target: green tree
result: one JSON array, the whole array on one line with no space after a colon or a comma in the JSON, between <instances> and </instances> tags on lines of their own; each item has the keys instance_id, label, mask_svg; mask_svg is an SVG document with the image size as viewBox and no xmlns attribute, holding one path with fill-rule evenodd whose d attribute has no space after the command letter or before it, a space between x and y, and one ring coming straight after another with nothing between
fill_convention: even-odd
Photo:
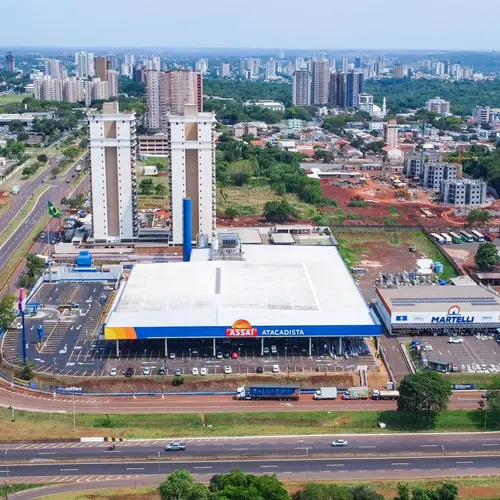
<instances>
[{"instance_id":1,"label":"green tree","mask_svg":"<svg viewBox=\"0 0 500 500\"><path fill-rule=\"evenodd\" d=\"M89 142L88 138L84 138L80 140L78 147L81 149L86 149L88 146Z\"/></svg>"},{"instance_id":2,"label":"green tree","mask_svg":"<svg viewBox=\"0 0 500 500\"><path fill-rule=\"evenodd\" d=\"M476 265L479 270L486 270L500 262L500 258L498 253L498 249L494 243L489 242L485 243L480 243L474 258Z\"/></svg>"},{"instance_id":3,"label":"green tree","mask_svg":"<svg viewBox=\"0 0 500 500\"><path fill-rule=\"evenodd\" d=\"M74 146L71 146L63 150L63 154L69 158L70 160L74 160L79 154L80 152L79 148Z\"/></svg>"},{"instance_id":4,"label":"green tree","mask_svg":"<svg viewBox=\"0 0 500 500\"><path fill-rule=\"evenodd\" d=\"M154 188L155 192L155 195L160 198L165 198L168 192L168 190L166 186L163 184L159 183L157 184L156 184Z\"/></svg>"},{"instance_id":5,"label":"green tree","mask_svg":"<svg viewBox=\"0 0 500 500\"><path fill-rule=\"evenodd\" d=\"M23 133L24 131L24 127L21 121L19 120L14 120L10 122L8 126L9 131L15 133Z\"/></svg>"},{"instance_id":6,"label":"green tree","mask_svg":"<svg viewBox=\"0 0 500 500\"><path fill-rule=\"evenodd\" d=\"M248 183L253 174L253 168L250 160L243 160L231 163L227 166L227 173L229 180L232 185L238 186L242 186Z\"/></svg>"},{"instance_id":7,"label":"green tree","mask_svg":"<svg viewBox=\"0 0 500 500\"><path fill-rule=\"evenodd\" d=\"M48 159L48 158L47 154L43 153L37 156L37 160L41 163L47 163Z\"/></svg>"},{"instance_id":8,"label":"green tree","mask_svg":"<svg viewBox=\"0 0 500 500\"><path fill-rule=\"evenodd\" d=\"M45 266L45 262L41 258L34 254L28 254L26 258L27 264L28 275L32 277L36 277Z\"/></svg>"},{"instance_id":9,"label":"green tree","mask_svg":"<svg viewBox=\"0 0 500 500\"><path fill-rule=\"evenodd\" d=\"M323 196L321 186L319 180L307 178L307 179L298 194L299 198L303 201L307 203L314 204L319 204L323 201Z\"/></svg>"},{"instance_id":10,"label":"green tree","mask_svg":"<svg viewBox=\"0 0 500 500\"><path fill-rule=\"evenodd\" d=\"M153 180L151 179L142 179L139 185L139 189L142 195L147 195L145 196L151 195L154 191L154 187Z\"/></svg>"},{"instance_id":11,"label":"green tree","mask_svg":"<svg viewBox=\"0 0 500 500\"><path fill-rule=\"evenodd\" d=\"M330 484L307 483L303 489L292 495L292 500L353 500L351 491L349 486Z\"/></svg>"},{"instance_id":12,"label":"green tree","mask_svg":"<svg viewBox=\"0 0 500 500\"><path fill-rule=\"evenodd\" d=\"M34 375L34 373L35 365L33 361L29 360L28 360L24 362L23 363L18 373L19 378L20 378L27 381L32 379Z\"/></svg>"},{"instance_id":13,"label":"green tree","mask_svg":"<svg viewBox=\"0 0 500 500\"><path fill-rule=\"evenodd\" d=\"M324 119L322 127L326 130L330 132L334 133L338 135L342 134L344 128L347 122L346 118L343 116L329 116Z\"/></svg>"},{"instance_id":14,"label":"green tree","mask_svg":"<svg viewBox=\"0 0 500 500\"><path fill-rule=\"evenodd\" d=\"M297 212L293 206L285 199L279 200L269 201L264 205L264 209L263 213L265 218L267 222L282 223L287 222L294 218L298 216Z\"/></svg>"},{"instance_id":15,"label":"green tree","mask_svg":"<svg viewBox=\"0 0 500 500\"><path fill-rule=\"evenodd\" d=\"M400 395L397 403L398 407L398 411L413 412L417 420L423 413L426 417L426 423L430 423L430 418L438 413L447 409L450 397L452 393L452 386L443 376L436 372L428 370L406 376L401 382L399 388Z\"/></svg>"},{"instance_id":16,"label":"green tree","mask_svg":"<svg viewBox=\"0 0 500 500\"><path fill-rule=\"evenodd\" d=\"M204 486L195 482L189 471L181 469L171 473L166 480L159 484L158 490L161 500L204 500L208 498L208 491Z\"/></svg>"},{"instance_id":17,"label":"green tree","mask_svg":"<svg viewBox=\"0 0 500 500\"><path fill-rule=\"evenodd\" d=\"M5 294L0 300L0 330L4 330L8 328L16 318L17 312L15 308L16 301L16 297L12 294Z\"/></svg>"},{"instance_id":18,"label":"green tree","mask_svg":"<svg viewBox=\"0 0 500 500\"><path fill-rule=\"evenodd\" d=\"M479 226L483 226L489 221L490 217L489 213L485 210L477 209L471 209L467 217L467 224L470 226L476 225Z\"/></svg>"}]
</instances>

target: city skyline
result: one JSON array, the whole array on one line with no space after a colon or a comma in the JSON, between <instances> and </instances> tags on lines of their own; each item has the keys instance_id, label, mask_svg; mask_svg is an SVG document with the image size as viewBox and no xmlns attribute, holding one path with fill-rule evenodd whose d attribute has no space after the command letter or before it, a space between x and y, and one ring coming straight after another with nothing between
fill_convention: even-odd
<instances>
[{"instance_id":1,"label":"city skyline","mask_svg":"<svg viewBox=\"0 0 500 500\"><path fill-rule=\"evenodd\" d=\"M162 4L154 0L145 0L138 6L127 0L99 3L95 0L88 0L90 11L95 5L101 19L112 20L106 23L106 30L89 31L87 23L75 22L62 0L52 0L50 7L32 2L27 15L25 6L9 4L2 8L2 12L8 21L0 34L0 46L13 47L102 47L124 47L221 48L267 48L298 49L301 44L306 51L333 48L366 49L373 46L381 50L461 50L495 50L497 43L494 22L500 11L500 4L487 0L488 8L479 9L465 0L435 2L424 0L414 5L402 4L394 0L386 0L383 7L368 0L359 0L355 17L350 6L319 0L309 18L306 11L297 17L301 4L296 0L269 2L258 0L245 12L228 0L218 0L215 5L196 0L188 4ZM466 40L459 37L448 37L452 27L455 33L471 31L472 27L481 25L482 29ZM318 21L329 18L337 20L333 30L329 24L322 28ZM141 25L132 11L139 13L148 21ZM297 44L296 30L300 31L301 43ZM185 22L169 22L169 20L184 20ZM21 24L25 28L21 32L18 28ZM46 30L51 25L58 29ZM353 36L353 23L357 29ZM425 37L421 30L425 25Z\"/></svg>"}]
</instances>

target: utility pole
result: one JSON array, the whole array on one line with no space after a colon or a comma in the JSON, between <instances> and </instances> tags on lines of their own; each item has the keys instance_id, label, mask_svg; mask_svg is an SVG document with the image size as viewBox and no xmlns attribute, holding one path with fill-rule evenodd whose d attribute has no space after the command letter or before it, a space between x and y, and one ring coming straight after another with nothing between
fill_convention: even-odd
<instances>
[{"instance_id":1,"label":"utility pole","mask_svg":"<svg viewBox=\"0 0 500 500\"><path fill-rule=\"evenodd\" d=\"M73 420L73 431L76 432L76 422L75 403L75 393L73 388L72 395L72 402Z\"/></svg>"}]
</instances>

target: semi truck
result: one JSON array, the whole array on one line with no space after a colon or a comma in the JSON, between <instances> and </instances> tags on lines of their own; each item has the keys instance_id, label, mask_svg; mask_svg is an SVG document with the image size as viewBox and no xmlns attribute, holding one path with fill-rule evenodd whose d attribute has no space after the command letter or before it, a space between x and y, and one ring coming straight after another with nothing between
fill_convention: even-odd
<instances>
[{"instance_id":1,"label":"semi truck","mask_svg":"<svg viewBox=\"0 0 500 500\"><path fill-rule=\"evenodd\" d=\"M314 401L315 400L321 400L336 399L337 397L337 388L335 387L322 387L318 390L317 390L313 396Z\"/></svg>"},{"instance_id":2,"label":"semi truck","mask_svg":"<svg viewBox=\"0 0 500 500\"><path fill-rule=\"evenodd\" d=\"M352 387L347 389L343 395L343 399L348 400L355 400L368 399L369 395L369 389L365 387Z\"/></svg>"},{"instance_id":3,"label":"semi truck","mask_svg":"<svg viewBox=\"0 0 500 500\"><path fill-rule=\"evenodd\" d=\"M298 385L269 385L253 384L248 387L244 386L238 388L235 399L242 400L299 400L300 388Z\"/></svg>"},{"instance_id":4,"label":"semi truck","mask_svg":"<svg viewBox=\"0 0 500 500\"><path fill-rule=\"evenodd\" d=\"M397 390L373 390L372 395L372 399L377 400L397 400L399 396L399 391Z\"/></svg>"}]
</instances>

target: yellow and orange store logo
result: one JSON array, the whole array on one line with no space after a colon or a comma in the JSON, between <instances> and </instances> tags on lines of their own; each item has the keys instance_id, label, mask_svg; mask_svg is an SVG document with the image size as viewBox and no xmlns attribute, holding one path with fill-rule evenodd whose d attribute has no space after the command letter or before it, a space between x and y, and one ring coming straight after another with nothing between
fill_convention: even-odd
<instances>
[{"instance_id":1,"label":"yellow and orange store logo","mask_svg":"<svg viewBox=\"0 0 500 500\"><path fill-rule=\"evenodd\" d=\"M226 330L226 336L233 337L240 337L247 336L254 337L258 336L258 330L252 327L252 325L246 320L239 319L233 323L232 327Z\"/></svg>"}]
</instances>

